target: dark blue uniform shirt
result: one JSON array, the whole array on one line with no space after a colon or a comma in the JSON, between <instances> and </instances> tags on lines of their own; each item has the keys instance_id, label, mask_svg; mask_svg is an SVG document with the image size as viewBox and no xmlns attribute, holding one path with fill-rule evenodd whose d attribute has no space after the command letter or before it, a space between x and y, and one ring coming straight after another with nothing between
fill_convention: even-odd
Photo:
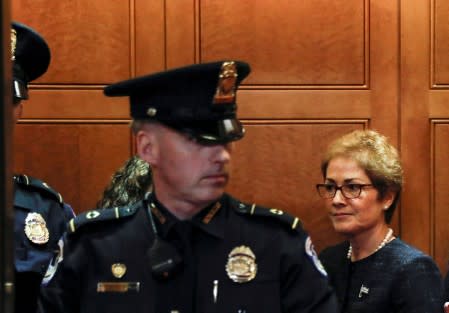
<instances>
[{"instance_id":1,"label":"dark blue uniform shirt","mask_svg":"<svg viewBox=\"0 0 449 313\"><path fill-rule=\"evenodd\" d=\"M14 254L15 276L15 313L36 312L36 305L41 283L45 275L51 276L52 272L49 266L51 260L57 257L61 249L62 237L66 230L67 223L74 215L71 207L64 203L61 196L42 181L25 175L16 175L14 179Z\"/></svg>"},{"instance_id":2,"label":"dark blue uniform shirt","mask_svg":"<svg viewBox=\"0 0 449 313\"><path fill-rule=\"evenodd\" d=\"M147 313L190 313L194 312L209 313L220 312L224 313L337 312L336 298L328 284L328 279L315 254L310 239L296 219L279 210L244 204L226 194L217 202L187 221L180 221L168 212L153 196L130 207L86 212L72 220L64 251L64 258L48 286L42 290L42 307L44 312L77 312L116 313L120 312ZM179 270L165 279L155 278L152 272L152 260L148 253L155 242L155 233L151 226L150 213L154 220L158 238L171 246L181 256L182 262ZM168 263L173 259L167 258Z\"/></svg>"}]
</instances>

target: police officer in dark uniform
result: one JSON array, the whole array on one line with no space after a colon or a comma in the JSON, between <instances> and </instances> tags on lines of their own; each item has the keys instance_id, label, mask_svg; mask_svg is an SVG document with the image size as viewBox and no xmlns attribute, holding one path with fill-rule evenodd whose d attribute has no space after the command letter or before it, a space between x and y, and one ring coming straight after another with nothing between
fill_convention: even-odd
<instances>
[{"instance_id":1,"label":"police officer in dark uniform","mask_svg":"<svg viewBox=\"0 0 449 313\"><path fill-rule=\"evenodd\" d=\"M42 181L22 174L14 176L14 242L15 282L15 313L36 312L39 293L41 283L50 279L56 267L51 262L57 262L63 243L62 236L65 232L67 223L74 215L71 207L64 203L61 195ZM32 29L20 23L13 22L11 30L11 57L13 65L13 94L14 116L16 122L20 116L23 108L22 100L28 99L28 83L45 73L50 61L50 51L44 39Z\"/></svg>"},{"instance_id":2,"label":"police officer in dark uniform","mask_svg":"<svg viewBox=\"0 0 449 313\"><path fill-rule=\"evenodd\" d=\"M337 312L336 299L328 284L326 273L318 260L311 241L298 219L280 210L243 202L224 192L228 181L233 142L244 137L244 128L236 116L236 88L251 70L247 62L228 61L193 65L117 83L107 87L104 92L109 96L129 96L138 155L150 164L153 176L153 191L134 205L106 210L94 210L81 214L70 222L63 258L52 280L42 294L42 312L91 312L104 313L123 312L174 313L199 312L203 313L300 312Z\"/></svg>"}]
</instances>

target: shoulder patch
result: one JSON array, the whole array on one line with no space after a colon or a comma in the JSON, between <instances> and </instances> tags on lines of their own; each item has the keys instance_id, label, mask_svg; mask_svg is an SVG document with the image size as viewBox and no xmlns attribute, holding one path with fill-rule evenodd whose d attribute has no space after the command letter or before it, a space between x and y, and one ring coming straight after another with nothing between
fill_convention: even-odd
<instances>
[{"instance_id":1,"label":"shoulder patch","mask_svg":"<svg viewBox=\"0 0 449 313\"><path fill-rule=\"evenodd\" d=\"M38 179L22 174L20 175L16 175L14 176L14 180L17 184L22 186L22 187L34 189L55 199L61 204L63 203L63 199L61 195L46 183Z\"/></svg>"},{"instance_id":2,"label":"shoulder patch","mask_svg":"<svg viewBox=\"0 0 449 313\"><path fill-rule=\"evenodd\" d=\"M84 226L90 224L95 224L106 221L117 220L125 218L133 215L137 212L138 206L134 205L132 206L122 207L118 207L107 209L102 209L87 211L80 214L70 220L68 226L68 234L74 233Z\"/></svg>"},{"instance_id":3,"label":"shoulder patch","mask_svg":"<svg viewBox=\"0 0 449 313\"><path fill-rule=\"evenodd\" d=\"M259 206L255 204L247 205L249 204L239 203L236 209L237 212L243 214L254 216L261 216L273 218L280 220L283 224L288 225L290 229L294 230L302 227L302 223L299 218L292 215L282 210L274 208L267 208Z\"/></svg>"}]
</instances>

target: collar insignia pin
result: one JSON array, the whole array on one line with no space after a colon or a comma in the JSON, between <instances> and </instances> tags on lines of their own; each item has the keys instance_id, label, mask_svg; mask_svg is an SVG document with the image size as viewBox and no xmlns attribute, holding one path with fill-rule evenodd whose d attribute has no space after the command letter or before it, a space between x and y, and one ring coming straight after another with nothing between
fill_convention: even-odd
<instances>
[{"instance_id":1,"label":"collar insignia pin","mask_svg":"<svg viewBox=\"0 0 449 313\"><path fill-rule=\"evenodd\" d=\"M254 279L256 275L257 271L256 257L250 248L242 245L233 249L229 254L228 259L226 266L226 271L229 278L235 282L240 283L248 282Z\"/></svg>"},{"instance_id":2,"label":"collar insignia pin","mask_svg":"<svg viewBox=\"0 0 449 313\"><path fill-rule=\"evenodd\" d=\"M46 222L40 214L35 212L30 212L26 217L25 222L25 226L24 230L26 235L29 240L36 244L46 244L49 239L49 232L46 226Z\"/></svg>"},{"instance_id":3,"label":"collar insignia pin","mask_svg":"<svg viewBox=\"0 0 449 313\"><path fill-rule=\"evenodd\" d=\"M125 264L119 263L114 263L116 264L112 264L111 269L113 276L117 278L121 278L125 275L127 268Z\"/></svg>"}]
</instances>

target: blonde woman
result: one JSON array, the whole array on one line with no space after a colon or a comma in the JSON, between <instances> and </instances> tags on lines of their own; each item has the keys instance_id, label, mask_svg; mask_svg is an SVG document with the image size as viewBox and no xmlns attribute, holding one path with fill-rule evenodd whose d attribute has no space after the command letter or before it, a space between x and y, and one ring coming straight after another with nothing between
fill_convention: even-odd
<instances>
[{"instance_id":1,"label":"blonde woman","mask_svg":"<svg viewBox=\"0 0 449 313\"><path fill-rule=\"evenodd\" d=\"M431 258L420 251L397 238L389 224L398 202L403 183L402 167L397 150L389 143L386 137L373 130L353 131L337 139L328 148L321 163L321 167L324 183L316 185L318 193L322 197L335 231L345 236L347 241L326 249L319 255L338 297L341 312L351 313L390 312L443 312L442 279L437 266Z\"/></svg>"}]
</instances>

